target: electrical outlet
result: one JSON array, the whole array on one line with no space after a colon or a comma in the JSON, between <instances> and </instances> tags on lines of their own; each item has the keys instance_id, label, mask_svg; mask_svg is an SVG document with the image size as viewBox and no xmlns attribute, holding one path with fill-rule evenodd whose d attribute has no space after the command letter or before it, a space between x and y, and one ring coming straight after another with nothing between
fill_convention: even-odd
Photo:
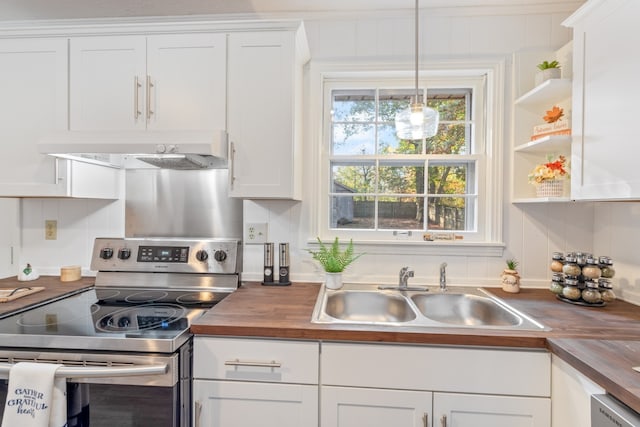
<instances>
[{"instance_id":1,"label":"electrical outlet","mask_svg":"<svg viewBox=\"0 0 640 427\"><path fill-rule=\"evenodd\" d=\"M244 240L246 244L262 244L267 242L268 227L268 223L246 223L244 233Z\"/></svg>"},{"instance_id":2,"label":"electrical outlet","mask_svg":"<svg viewBox=\"0 0 640 427\"><path fill-rule=\"evenodd\" d=\"M57 240L57 220L45 220L45 240Z\"/></svg>"}]
</instances>

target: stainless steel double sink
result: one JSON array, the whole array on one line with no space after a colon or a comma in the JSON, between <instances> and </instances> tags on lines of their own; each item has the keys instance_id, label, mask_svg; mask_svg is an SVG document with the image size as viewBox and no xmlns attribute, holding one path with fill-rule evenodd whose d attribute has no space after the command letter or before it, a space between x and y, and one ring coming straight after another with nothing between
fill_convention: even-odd
<instances>
[{"instance_id":1,"label":"stainless steel double sink","mask_svg":"<svg viewBox=\"0 0 640 427\"><path fill-rule=\"evenodd\" d=\"M341 324L381 325L416 327L462 327L496 329L534 330L539 331L550 329L524 314L516 310L500 299L480 288L449 287L445 292L436 287L418 291L414 290L380 289L377 285L345 284L340 290L331 290L321 287L312 316L312 323Z\"/></svg>"}]
</instances>

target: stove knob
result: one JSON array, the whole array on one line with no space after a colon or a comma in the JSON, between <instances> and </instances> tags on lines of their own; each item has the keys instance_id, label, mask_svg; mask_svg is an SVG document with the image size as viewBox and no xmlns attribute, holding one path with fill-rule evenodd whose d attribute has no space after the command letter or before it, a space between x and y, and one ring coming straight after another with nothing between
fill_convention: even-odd
<instances>
[{"instance_id":1,"label":"stove knob","mask_svg":"<svg viewBox=\"0 0 640 427\"><path fill-rule=\"evenodd\" d=\"M104 259L108 259L112 258L113 254L113 249L108 247L106 248L101 249L100 254L100 258Z\"/></svg>"},{"instance_id":2,"label":"stove knob","mask_svg":"<svg viewBox=\"0 0 640 427\"><path fill-rule=\"evenodd\" d=\"M219 262L225 261L227 257L227 253L225 251L221 250L217 250L214 254L214 259Z\"/></svg>"},{"instance_id":3,"label":"stove knob","mask_svg":"<svg viewBox=\"0 0 640 427\"><path fill-rule=\"evenodd\" d=\"M118 326L122 328L125 328L129 326L130 324L130 319L127 317L123 317L118 320Z\"/></svg>"},{"instance_id":4,"label":"stove knob","mask_svg":"<svg viewBox=\"0 0 640 427\"><path fill-rule=\"evenodd\" d=\"M208 258L208 253L204 250L198 250L196 253L196 259L203 262L207 260Z\"/></svg>"},{"instance_id":5,"label":"stove knob","mask_svg":"<svg viewBox=\"0 0 640 427\"><path fill-rule=\"evenodd\" d=\"M119 259L124 260L129 259L131 255L131 250L127 248L123 248L118 251L118 257Z\"/></svg>"}]
</instances>

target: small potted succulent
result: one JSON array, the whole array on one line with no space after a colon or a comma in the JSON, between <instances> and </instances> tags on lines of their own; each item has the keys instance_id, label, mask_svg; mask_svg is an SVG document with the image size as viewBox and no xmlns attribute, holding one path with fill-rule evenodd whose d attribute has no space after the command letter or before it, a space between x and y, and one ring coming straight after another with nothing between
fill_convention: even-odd
<instances>
[{"instance_id":1,"label":"small potted succulent","mask_svg":"<svg viewBox=\"0 0 640 427\"><path fill-rule=\"evenodd\" d=\"M507 292L514 293L518 293L520 290L520 277L518 271L517 272L518 261L514 259L508 259L506 262L507 268L503 270L501 275L502 283L502 289Z\"/></svg>"},{"instance_id":2,"label":"small potted succulent","mask_svg":"<svg viewBox=\"0 0 640 427\"><path fill-rule=\"evenodd\" d=\"M341 250L338 237L336 237L331 245L327 247L318 237L319 249L318 251L307 250L317 262L318 261L325 271L325 286L329 289L338 289L342 287L342 273L347 266L364 254L354 254L354 247L352 239L343 251Z\"/></svg>"},{"instance_id":3,"label":"small potted succulent","mask_svg":"<svg viewBox=\"0 0 640 427\"><path fill-rule=\"evenodd\" d=\"M538 64L537 65L538 71L535 76L535 84L538 85L549 79L561 78L561 72L559 63L556 59L552 61L544 61Z\"/></svg>"}]
</instances>

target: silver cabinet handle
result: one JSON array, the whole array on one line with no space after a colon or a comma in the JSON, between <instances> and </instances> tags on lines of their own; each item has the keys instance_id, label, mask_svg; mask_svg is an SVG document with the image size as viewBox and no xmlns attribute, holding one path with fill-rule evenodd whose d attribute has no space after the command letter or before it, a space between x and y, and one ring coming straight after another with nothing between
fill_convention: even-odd
<instances>
[{"instance_id":1,"label":"silver cabinet handle","mask_svg":"<svg viewBox=\"0 0 640 427\"><path fill-rule=\"evenodd\" d=\"M134 120L137 120L140 115L142 114L139 108L139 91L141 86L142 86L139 81L138 76L134 76Z\"/></svg>"},{"instance_id":2,"label":"silver cabinet handle","mask_svg":"<svg viewBox=\"0 0 640 427\"><path fill-rule=\"evenodd\" d=\"M200 417L202 410L202 405L199 401L195 401L194 408L194 416L195 418L194 423L194 427L200 427Z\"/></svg>"},{"instance_id":3,"label":"silver cabinet handle","mask_svg":"<svg viewBox=\"0 0 640 427\"><path fill-rule=\"evenodd\" d=\"M447 419L446 415L443 415L441 418L441 427L446 427L447 423Z\"/></svg>"},{"instance_id":4,"label":"silver cabinet handle","mask_svg":"<svg viewBox=\"0 0 640 427\"><path fill-rule=\"evenodd\" d=\"M67 378L84 378L115 377L140 376L165 374L168 370L168 365L164 364L157 364L155 365L144 365L113 367L71 367L63 366L56 370L55 376ZM0 376L9 375L12 364L0 364Z\"/></svg>"},{"instance_id":5,"label":"silver cabinet handle","mask_svg":"<svg viewBox=\"0 0 640 427\"><path fill-rule=\"evenodd\" d=\"M232 140L230 143L229 155L230 159L229 163L230 187L232 191L234 187L235 177L235 155L236 151L235 148L235 144Z\"/></svg>"},{"instance_id":6,"label":"silver cabinet handle","mask_svg":"<svg viewBox=\"0 0 640 427\"><path fill-rule=\"evenodd\" d=\"M267 362L253 361L242 361L238 359L234 359L236 360L231 360L225 361L225 365L230 366L243 366L258 367L279 368L282 366L281 363L274 361Z\"/></svg>"},{"instance_id":7,"label":"silver cabinet handle","mask_svg":"<svg viewBox=\"0 0 640 427\"><path fill-rule=\"evenodd\" d=\"M425 412L423 416L424 426L425 427L429 427L428 417L428 413Z\"/></svg>"},{"instance_id":8,"label":"silver cabinet handle","mask_svg":"<svg viewBox=\"0 0 640 427\"><path fill-rule=\"evenodd\" d=\"M146 80L147 84L146 103L146 117L148 122L151 118L151 115L155 113L151 109L152 102L151 104L151 90L154 86L155 85L151 82L151 78L148 74Z\"/></svg>"}]
</instances>

